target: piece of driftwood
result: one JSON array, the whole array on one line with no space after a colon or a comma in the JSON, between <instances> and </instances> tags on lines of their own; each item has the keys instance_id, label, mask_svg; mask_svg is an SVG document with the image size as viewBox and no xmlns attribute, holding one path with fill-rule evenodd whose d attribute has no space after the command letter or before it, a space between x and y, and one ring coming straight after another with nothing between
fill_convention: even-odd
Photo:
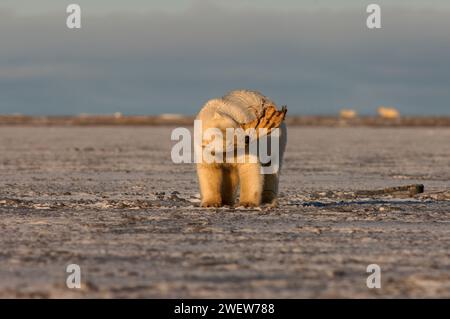
<instances>
[{"instance_id":1,"label":"piece of driftwood","mask_svg":"<svg viewBox=\"0 0 450 319\"><path fill-rule=\"evenodd\" d=\"M285 118L287 111L287 107L283 106L279 112L274 106L270 105L270 106L266 107L260 117L257 118L251 122L242 124L241 126L244 130L251 129L256 129L258 135L260 129L267 129L267 134L271 133L272 129L280 127Z\"/></svg>"},{"instance_id":2,"label":"piece of driftwood","mask_svg":"<svg viewBox=\"0 0 450 319\"><path fill-rule=\"evenodd\" d=\"M354 193L358 196L371 196L382 195L400 193L407 193L412 197L416 195L424 192L424 185L422 184L412 184L414 185L409 185L394 187L390 187L378 190L363 190L357 191Z\"/></svg>"}]
</instances>

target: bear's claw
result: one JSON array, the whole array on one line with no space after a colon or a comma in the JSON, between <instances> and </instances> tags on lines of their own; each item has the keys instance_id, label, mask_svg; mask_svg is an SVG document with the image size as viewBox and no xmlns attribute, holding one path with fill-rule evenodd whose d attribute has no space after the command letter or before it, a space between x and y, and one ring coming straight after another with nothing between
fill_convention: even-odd
<instances>
[{"instance_id":1,"label":"bear's claw","mask_svg":"<svg viewBox=\"0 0 450 319\"><path fill-rule=\"evenodd\" d=\"M201 207L208 208L217 208L221 206L221 203L219 202L202 202L201 205Z\"/></svg>"}]
</instances>

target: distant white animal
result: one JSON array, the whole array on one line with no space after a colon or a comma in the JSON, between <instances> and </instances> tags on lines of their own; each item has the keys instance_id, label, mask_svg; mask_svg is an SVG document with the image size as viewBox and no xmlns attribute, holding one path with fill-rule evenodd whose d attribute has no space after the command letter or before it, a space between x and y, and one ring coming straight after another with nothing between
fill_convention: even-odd
<instances>
[{"instance_id":1,"label":"distant white animal","mask_svg":"<svg viewBox=\"0 0 450 319\"><path fill-rule=\"evenodd\" d=\"M197 171L200 185L201 203L202 207L218 207L224 205L234 206L237 190L240 185L240 206L251 207L258 206L262 203L275 204L278 194L280 170L273 174L261 174L261 162L249 163L246 159L245 163L211 163L201 162L197 164ZM218 128L226 137L226 128L239 129L242 124L250 122L260 117L266 107L270 105L277 107L275 103L259 92L246 90L235 90L220 98L210 100L203 106L196 119L202 121L202 133L211 128ZM280 169L287 141L287 128L283 122L280 127L279 152L279 159ZM234 141L225 141L223 152L229 146L226 146ZM201 141L206 144L212 141Z\"/></svg>"},{"instance_id":2,"label":"distant white animal","mask_svg":"<svg viewBox=\"0 0 450 319\"><path fill-rule=\"evenodd\" d=\"M353 119L357 117L358 115L356 111L351 109L342 109L340 112L340 118L345 119Z\"/></svg>"},{"instance_id":3,"label":"distant white animal","mask_svg":"<svg viewBox=\"0 0 450 319\"><path fill-rule=\"evenodd\" d=\"M396 109L392 107L384 107L382 106L378 108L378 115L383 118L386 119L396 119L400 117L400 112Z\"/></svg>"}]
</instances>

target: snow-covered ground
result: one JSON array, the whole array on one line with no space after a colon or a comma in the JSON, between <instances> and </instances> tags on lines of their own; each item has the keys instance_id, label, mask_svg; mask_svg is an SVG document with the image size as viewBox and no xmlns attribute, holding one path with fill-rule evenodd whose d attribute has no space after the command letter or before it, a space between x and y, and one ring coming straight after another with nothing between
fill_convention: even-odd
<instances>
[{"instance_id":1,"label":"snow-covered ground","mask_svg":"<svg viewBox=\"0 0 450 319\"><path fill-rule=\"evenodd\" d=\"M199 200L194 164L174 165L170 159L171 127L0 127L0 297L258 297L289 298L312 297L450 297L450 128L289 128L288 148L282 174L280 202L278 208L244 209L202 209L198 207ZM415 183L425 184L425 193L411 198L395 195L366 198L355 196L353 192ZM80 265L82 286L79 290L66 288L66 266L73 263ZM377 263L381 268L382 289L367 289L366 266Z\"/></svg>"}]
</instances>

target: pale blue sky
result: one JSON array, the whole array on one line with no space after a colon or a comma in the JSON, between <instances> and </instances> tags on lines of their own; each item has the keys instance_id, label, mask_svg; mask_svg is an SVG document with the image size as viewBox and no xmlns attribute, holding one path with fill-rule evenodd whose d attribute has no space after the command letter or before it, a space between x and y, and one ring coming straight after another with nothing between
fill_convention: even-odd
<instances>
[{"instance_id":1,"label":"pale blue sky","mask_svg":"<svg viewBox=\"0 0 450 319\"><path fill-rule=\"evenodd\" d=\"M59 10L58 7L64 7L71 3L76 3L80 5L90 12L95 14L104 13L130 11L138 12L160 10L172 12L179 12L184 10L195 4L203 3L210 4L217 4L229 8L239 9L256 7L260 8L281 10L306 9L324 9L340 10L358 6L363 6L373 2L382 5L397 5L416 8L431 7L450 8L450 1L446 0L357 0L284 0L280 1L270 0L165 0L130 0L126 1L120 0L2 0L0 7L4 7L12 9L18 13L23 14L32 15Z\"/></svg>"},{"instance_id":2,"label":"pale blue sky","mask_svg":"<svg viewBox=\"0 0 450 319\"><path fill-rule=\"evenodd\" d=\"M2 0L0 4L0 113L50 114L109 113L118 111L129 114L195 113L206 100L236 88L258 89L281 104L288 104L290 112L300 114L334 114L342 107L353 108L365 114L373 113L378 105L396 106L405 114L450 114L450 1L418 1L312 0L304 1L234 0L222 1L204 0L152 1L86 0L74 1L52 0ZM68 30L65 25L65 6L70 3L81 4L83 15L81 31ZM378 2L382 8L382 29L374 31L365 29L365 5Z\"/></svg>"}]
</instances>

